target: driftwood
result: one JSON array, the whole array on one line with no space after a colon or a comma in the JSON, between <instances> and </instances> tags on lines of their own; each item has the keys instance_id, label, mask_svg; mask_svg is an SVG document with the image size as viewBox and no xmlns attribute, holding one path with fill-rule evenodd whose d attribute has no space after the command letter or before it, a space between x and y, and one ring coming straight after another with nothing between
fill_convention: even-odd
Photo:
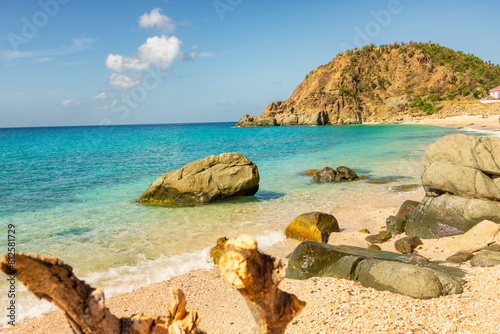
<instances>
[{"instance_id":1,"label":"driftwood","mask_svg":"<svg viewBox=\"0 0 500 334\"><path fill-rule=\"evenodd\" d=\"M198 313L194 310L188 313L186 309L186 302L183 290L176 288L171 289L172 296L167 317L134 315L129 318L116 318L105 306L104 290L93 288L75 276L71 267L55 257L45 257L37 255L26 255L20 253L16 255L14 269L9 264L9 255L5 255L0 262L1 270L8 275L13 275L25 285L27 289L40 298L46 299L60 308L66 315L68 322L74 333L81 334L93 333L104 334L112 333L123 334L198 334L205 333L197 328L200 320Z\"/></svg>"},{"instance_id":2,"label":"driftwood","mask_svg":"<svg viewBox=\"0 0 500 334\"><path fill-rule=\"evenodd\" d=\"M221 272L228 282L238 290L244 296L261 333L268 334L284 334L287 324L305 307L305 302L301 301L294 295L281 291L278 286L285 276L285 269L282 263L268 255L258 253L256 240L251 235L243 235L235 239L228 240L225 247L225 251L221 258L219 266Z\"/></svg>"},{"instance_id":3,"label":"driftwood","mask_svg":"<svg viewBox=\"0 0 500 334\"><path fill-rule=\"evenodd\" d=\"M5 274L14 276L39 298L49 300L63 311L73 332L77 334L89 333L106 334L110 333L123 334L205 334L198 326L201 319L196 311L187 312L185 296L181 289L173 288L171 292L172 296L167 316L154 316L134 315L129 318L119 318L113 315L105 305L104 293L102 289L92 287L76 277L71 267L55 257L47 257L20 253L15 255L15 265L11 265L14 261L6 254L0 261L0 267ZM278 285L286 275L281 262L265 254L258 253L256 240L250 235L243 235L238 238L228 240L219 266L223 275L245 298L253 316L258 324L258 332L266 334L282 334L290 321L304 308L305 302L299 300L296 296L279 290Z\"/></svg>"}]
</instances>

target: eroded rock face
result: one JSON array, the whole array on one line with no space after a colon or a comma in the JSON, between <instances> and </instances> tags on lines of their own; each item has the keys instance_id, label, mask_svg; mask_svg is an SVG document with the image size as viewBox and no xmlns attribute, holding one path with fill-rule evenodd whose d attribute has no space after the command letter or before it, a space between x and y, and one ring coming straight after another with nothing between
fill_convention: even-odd
<instances>
[{"instance_id":1,"label":"eroded rock face","mask_svg":"<svg viewBox=\"0 0 500 334\"><path fill-rule=\"evenodd\" d=\"M422 183L427 195L414 212L405 230L408 235L424 238L437 238L461 234L467 231L483 220L490 220L496 223L500 223L500 138L494 137L479 137L456 134L442 137L433 144L429 145L425 152L422 165Z\"/></svg>"},{"instance_id":2,"label":"eroded rock face","mask_svg":"<svg viewBox=\"0 0 500 334\"><path fill-rule=\"evenodd\" d=\"M259 187L259 173L256 165L246 157L238 153L224 153L218 156L213 155L187 164L180 169L169 172L163 175L154 182L150 186L136 201L143 204L169 206L185 206L201 204L234 197L255 195Z\"/></svg>"},{"instance_id":3,"label":"eroded rock face","mask_svg":"<svg viewBox=\"0 0 500 334\"><path fill-rule=\"evenodd\" d=\"M429 145L425 152L422 165L422 183L427 194L440 194L447 193L470 198L494 200L500 200L500 138L494 137L479 137L456 134L442 137L433 144Z\"/></svg>"}]
</instances>

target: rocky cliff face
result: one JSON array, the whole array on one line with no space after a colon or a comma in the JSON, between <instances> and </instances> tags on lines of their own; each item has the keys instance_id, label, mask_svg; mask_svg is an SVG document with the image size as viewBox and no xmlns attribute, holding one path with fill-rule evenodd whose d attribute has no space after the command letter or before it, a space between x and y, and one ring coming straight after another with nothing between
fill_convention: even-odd
<instances>
[{"instance_id":1,"label":"rocky cliff face","mask_svg":"<svg viewBox=\"0 0 500 334\"><path fill-rule=\"evenodd\" d=\"M340 124L359 124L365 122L391 122L410 117L420 117L432 114L443 114L456 112L458 101L473 101L486 95L489 88L500 82L500 67L488 64L476 57L451 50L435 44L410 43L405 45L367 46L362 49L347 51L339 54L329 63L321 66L310 72L287 100L270 103L259 117L246 115L238 121L237 126L315 125ZM500 112L498 105L483 106L482 113ZM467 113L476 108L469 105L458 108Z\"/></svg>"}]
</instances>

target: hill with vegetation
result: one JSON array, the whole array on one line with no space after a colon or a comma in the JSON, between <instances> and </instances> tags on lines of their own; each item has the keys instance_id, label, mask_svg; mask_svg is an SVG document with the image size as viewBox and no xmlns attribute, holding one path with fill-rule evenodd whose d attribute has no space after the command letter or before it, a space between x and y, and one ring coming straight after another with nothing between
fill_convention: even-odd
<instances>
[{"instance_id":1,"label":"hill with vegetation","mask_svg":"<svg viewBox=\"0 0 500 334\"><path fill-rule=\"evenodd\" d=\"M261 116L252 116L246 115L238 122L237 126L308 125L349 124L358 124L366 122L391 122L429 115L449 116L455 114L500 112L499 104L486 105L480 104L478 100L487 96L490 89L500 85L500 66L482 60L478 57L432 43L419 43L411 42L377 46L371 45L338 54L332 61L310 72L287 100L270 103Z\"/></svg>"}]
</instances>

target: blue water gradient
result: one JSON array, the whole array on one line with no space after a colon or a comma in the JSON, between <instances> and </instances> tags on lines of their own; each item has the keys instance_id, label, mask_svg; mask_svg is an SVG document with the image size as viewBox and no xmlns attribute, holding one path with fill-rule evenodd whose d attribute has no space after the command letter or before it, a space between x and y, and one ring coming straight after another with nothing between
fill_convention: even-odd
<instances>
[{"instance_id":1,"label":"blue water gradient","mask_svg":"<svg viewBox=\"0 0 500 334\"><path fill-rule=\"evenodd\" d=\"M296 215L309 211L329 210L343 201L354 200L359 193L382 193L392 186L408 183L419 183L420 162L427 145L444 135L459 132L455 129L417 125L365 125L308 127L236 128L230 123L207 123L203 124L181 124L93 127L30 128L0 129L0 189L3 196L0 208L0 225L4 236L8 224L16 224L17 251L58 257L72 265L76 272L92 284L106 287L110 291L121 292L128 283L129 288L169 278L186 270L210 265L205 252L221 236L235 236L241 233L250 233L265 238L269 244L283 239L283 229ZM222 152L239 152L257 164L261 179L259 192L255 196L195 207L175 208L145 206L133 202L156 178L191 161ZM346 184L315 184L307 177L299 175L302 170L335 166L349 166L359 173L372 178L390 178L390 184L372 184L362 181ZM36 314L37 303L26 300L24 314Z\"/></svg>"}]
</instances>

